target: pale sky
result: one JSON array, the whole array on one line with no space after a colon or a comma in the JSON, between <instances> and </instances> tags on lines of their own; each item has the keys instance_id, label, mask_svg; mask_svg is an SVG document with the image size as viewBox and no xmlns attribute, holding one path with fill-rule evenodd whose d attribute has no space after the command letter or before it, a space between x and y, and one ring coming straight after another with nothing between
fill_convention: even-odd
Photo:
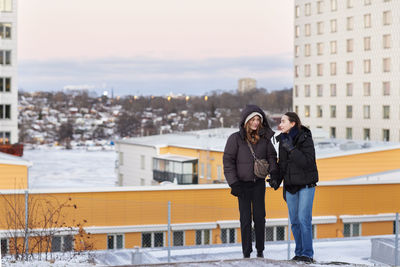
<instances>
[{"instance_id":1,"label":"pale sky","mask_svg":"<svg viewBox=\"0 0 400 267\"><path fill-rule=\"evenodd\" d=\"M200 94L217 89L232 90L237 89L237 79L244 77L252 77L258 80L258 86L273 90L292 86L293 0L115 0L111 1L97 0L19 0L18 25L19 87L25 90L59 90L68 85L92 85L96 90L113 88L117 94L155 94L162 95L171 91L175 93Z\"/></svg>"}]
</instances>

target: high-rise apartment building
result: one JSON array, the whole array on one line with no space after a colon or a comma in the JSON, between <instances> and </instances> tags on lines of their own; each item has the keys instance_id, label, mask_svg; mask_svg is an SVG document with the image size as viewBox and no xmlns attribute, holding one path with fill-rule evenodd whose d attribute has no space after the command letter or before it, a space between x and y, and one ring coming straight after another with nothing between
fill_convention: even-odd
<instances>
[{"instance_id":1,"label":"high-rise apartment building","mask_svg":"<svg viewBox=\"0 0 400 267\"><path fill-rule=\"evenodd\" d=\"M238 84L238 92L240 93L244 93L256 88L257 88L257 83L255 79L251 78L241 78L243 79L239 79Z\"/></svg>"},{"instance_id":2,"label":"high-rise apartment building","mask_svg":"<svg viewBox=\"0 0 400 267\"><path fill-rule=\"evenodd\" d=\"M18 143L18 111L17 107L18 103L17 72L17 0L0 0L0 143Z\"/></svg>"},{"instance_id":3,"label":"high-rise apartment building","mask_svg":"<svg viewBox=\"0 0 400 267\"><path fill-rule=\"evenodd\" d=\"M295 0L294 51L294 73L293 108L300 116L304 125L314 128L322 128L330 133L332 137L347 139L368 140L400 141L400 0Z\"/></svg>"}]
</instances>

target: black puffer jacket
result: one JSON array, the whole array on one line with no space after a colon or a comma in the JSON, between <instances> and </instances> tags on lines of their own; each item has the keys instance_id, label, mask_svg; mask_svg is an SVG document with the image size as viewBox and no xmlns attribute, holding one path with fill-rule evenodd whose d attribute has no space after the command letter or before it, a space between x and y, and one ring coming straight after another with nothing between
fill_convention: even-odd
<instances>
[{"instance_id":1,"label":"black puffer jacket","mask_svg":"<svg viewBox=\"0 0 400 267\"><path fill-rule=\"evenodd\" d=\"M298 189L303 187L306 185L312 185L318 183L318 174L316 162L314 144L312 138L311 132L307 127L302 126L297 135L293 139L293 144L295 149L288 153L281 145L280 139L282 138L282 133L276 138L279 143L279 165L281 177L284 181L284 185L285 189L292 193ZM283 180L280 180L279 183Z\"/></svg>"},{"instance_id":2,"label":"black puffer jacket","mask_svg":"<svg viewBox=\"0 0 400 267\"><path fill-rule=\"evenodd\" d=\"M270 165L269 168L269 173L278 172L277 157L276 151L271 142L271 138L274 134L269 125L265 113L258 106L252 105L247 105L245 109L242 112L241 120L240 122L239 131L232 134L228 139L225 148L223 156L224 175L229 185L239 181L254 181L258 179L254 174L254 160L246 140L246 131L244 127L244 123L248 115L249 115L253 112L259 112L263 117L262 127L259 131L260 139L255 145L252 145L257 158L262 159L267 159Z\"/></svg>"}]
</instances>

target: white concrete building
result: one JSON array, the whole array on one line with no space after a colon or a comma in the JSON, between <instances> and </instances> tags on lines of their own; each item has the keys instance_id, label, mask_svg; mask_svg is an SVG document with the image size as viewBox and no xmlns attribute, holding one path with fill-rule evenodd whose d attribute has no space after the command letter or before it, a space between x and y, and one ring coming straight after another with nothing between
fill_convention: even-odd
<instances>
[{"instance_id":1,"label":"white concrete building","mask_svg":"<svg viewBox=\"0 0 400 267\"><path fill-rule=\"evenodd\" d=\"M400 0L295 0L294 51L294 75L293 108L300 116L305 125L314 128L322 128L330 133L331 137L362 140L400 141Z\"/></svg>"},{"instance_id":2,"label":"white concrete building","mask_svg":"<svg viewBox=\"0 0 400 267\"><path fill-rule=\"evenodd\" d=\"M216 178L220 181L224 180L222 176L222 165L214 166L223 159L222 158L217 160L209 154L213 152L223 152L228 136L239 129L232 128L217 128L211 129L178 133L132 138L121 140L116 142L117 161L116 166L116 171L119 186L127 186L150 185L157 184L162 181L172 180L176 177L178 183L182 184L211 182L211 178L212 174L211 169L216 167L217 171L215 171ZM179 155L169 154L161 151L170 146L187 149L194 151L191 157L184 153ZM163 175L160 170L164 170Z\"/></svg>"},{"instance_id":3,"label":"white concrete building","mask_svg":"<svg viewBox=\"0 0 400 267\"><path fill-rule=\"evenodd\" d=\"M240 93L244 93L253 89L257 88L257 83L255 79L251 78L241 78L243 79L239 79L238 84L238 92Z\"/></svg>"},{"instance_id":4,"label":"white concrete building","mask_svg":"<svg viewBox=\"0 0 400 267\"><path fill-rule=\"evenodd\" d=\"M17 0L0 0L0 143L18 143L18 98L17 75Z\"/></svg>"}]
</instances>

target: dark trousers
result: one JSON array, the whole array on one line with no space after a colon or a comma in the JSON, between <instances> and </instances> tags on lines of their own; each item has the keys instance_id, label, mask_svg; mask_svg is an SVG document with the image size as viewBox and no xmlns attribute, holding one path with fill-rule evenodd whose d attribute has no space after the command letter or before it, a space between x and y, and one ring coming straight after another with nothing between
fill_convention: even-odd
<instances>
[{"instance_id":1,"label":"dark trousers","mask_svg":"<svg viewBox=\"0 0 400 267\"><path fill-rule=\"evenodd\" d=\"M266 214L265 209L265 181L262 179L257 179L255 183L251 182L242 182L241 185L243 190L243 194L238 197L240 216L240 221L242 244L242 251L244 256L249 256L252 251L252 220L253 218L255 231L256 248L258 252L262 252L264 250L265 234L265 218Z\"/></svg>"}]
</instances>

